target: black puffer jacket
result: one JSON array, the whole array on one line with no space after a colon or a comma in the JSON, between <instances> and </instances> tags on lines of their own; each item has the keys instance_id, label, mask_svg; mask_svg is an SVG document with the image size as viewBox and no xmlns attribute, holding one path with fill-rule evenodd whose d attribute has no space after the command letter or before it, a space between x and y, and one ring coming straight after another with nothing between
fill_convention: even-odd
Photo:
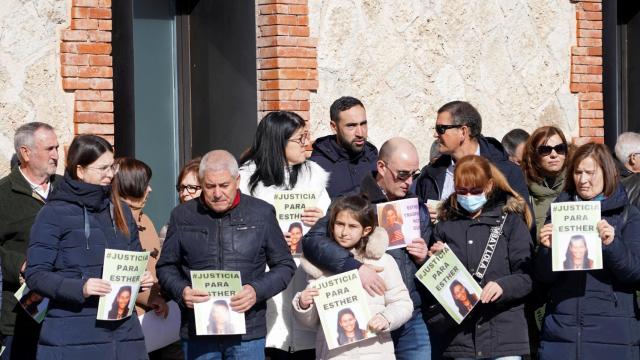
<instances>
[{"instance_id":1,"label":"black puffer jacket","mask_svg":"<svg viewBox=\"0 0 640 360\"><path fill-rule=\"evenodd\" d=\"M628 197L630 203L636 207L640 208L640 173L633 173L623 166L620 167L621 182L624 187Z\"/></svg>"},{"instance_id":2,"label":"black puffer jacket","mask_svg":"<svg viewBox=\"0 0 640 360\"><path fill-rule=\"evenodd\" d=\"M241 336L244 341L266 336L266 300L284 290L293 276L296 267L276 219L274 208L266 202L238 192L236 196L241 196L238 205L224 213L215 213L204 204L201 197L178 206L172 211L167 235L160 258L156 266L156 271L161 286L171 298L181 305L182 313L181 338L188 339L195 334L194 310L184 307L182 292L185 287L190 286L190 270L217 270L240 271L242 283L251 285L255 290L257 299L255 305L245 313L246 334ZM267 264L270 270L265 273Z\"/></svg>"},{"instance_id":3,"label":"black puffer jacket","mask_svg":"<svg viewBox=\"0 0 640 360\"><path fill-rule=\"evenodd\" d=\"M340 273L358 268L362 264L353 258L353 254L342 247L329 237L329 216L325 216L316 223L305 236L303 240L303 251L307 259L313 264L332 273ZM428 292L415 276L419 265L415 263L404 247L387 251L395 260L400 270L404 282L408 290L415 309L419 309ZM388 201L376 183L374 173L370 173L362 181L360 191L365 193L373 204ZM425 241L429 241L432 229L429 214L424 204L419 203L421 235ZM405 198L416 197L410 192Z\"/></svg>"},{"instance_id":4,"label":"black puffer jacket","mask_svg":"<svg viewBox=\"0 0 640 360\"><path fill-rule=\"evenodd\" d=\"M92 360L123 359L147 359L143 333L135 312L130 317L117 321L96 321L99 296L83 297L83 284L90 278L102 278L105 248L135 251L142 251L138 236L138 231L130 210L123 204L130 236L126 236L114 227L110 209L110 187L93 185L73 180L66 176L39 213L32 228L27 257L26 282L31 289L50 299L47 315L43 323L38 346L38 359Z\"/></svg>"},{"instance_id":5,"label":"black puffer jacket","mask_svg":"<svg viewBox=\"0 0 640 360\"><path fill-rule=\"evenodd\" d=\"M502 192L497 191L484 207L479 218L471 219L466 211L457 209L450 205L455 201L455 193L443 203L439 215L441 219L436 225L433 233L432 242L439 240L447 244L471 274L475 272L485 249L492 227L500 224L503 213L507 214L502 234L498 240L493 256L480 286L484 287L490 281L496 282L503 290L502 296L495 302L487 304L478 304L461 324L453 327L450 331L442 335L445 357L460 358L490 358L506 356L524 355L529 353L529 342L524 310L524 298L531 292L532 284L530 273L533 244L529 230L521 215L526 204L518 201Z\"/></svg>"},{"instance_id":6,"label":"black puffer jacket","mask_svg":"<svg viewBox=\"0 0 640 360\"><path fill-rule=\"evenodd\" d=\"M353 192L359 187L363 178L372 171L376 171L376 163L378 156L377 148L372 144L366 141L363 151L357 154L351 154L344 148L337 143L336 135L331 135L316 139L313 145L313 150L310 160L315 162L320 165L323 169L331 174L329 180L327 191L330 197L334 199L342 195Z\"/></svg>"}]
</instances>

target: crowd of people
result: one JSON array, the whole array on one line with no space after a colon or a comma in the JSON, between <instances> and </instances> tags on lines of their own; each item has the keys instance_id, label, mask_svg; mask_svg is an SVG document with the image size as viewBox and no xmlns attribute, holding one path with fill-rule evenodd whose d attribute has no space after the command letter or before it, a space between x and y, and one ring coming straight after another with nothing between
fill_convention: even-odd
<instances>
[{"instance_id":1,"label":"crowd of people","mask_svg":"<svg viewBox=\"0 0 640 360\"><path fill-rule=\"evenodd\" d=\"M468 101L452 101L437 110L431 154L420 154L412 142L396 136L385 141L379 149L367 141L368 121L364 103L352 97L340 97L330 106L330 124L334 134L316 139L309 158L306 151L311 143L307 123L297 114L285 111L269 112L259 123L251 146L238 160L226 150L213 150L186 163L177 178L176 189L180 204L172 210L168 224L154 224L143 211L151 189L152 168L136 158L114 158L114 149L103 137L78 135L68 148L63 175L56 175L60 150L54 127L37 121L18 127L14 140L18 163L0 183L0 250L2 289L0 335L4 348L0 359L360 359L640 359L640 315L636 292L640 278L640 139L640 134L624 133L618 138L614 157L605 145L593 143L574 145L556 126L542 126L531 133L515 128L500 141L482 135L482 118ZM145 347L145 334L136 316L127 316L133 288L123 286L109 305L109 321L96 320L99 298L111 292L111 282L102 279L105 249L148 251L151 258L141 279L134 315L150 311L167 318L170 301L177 302L181 318L180 341L148 353ZM568 271L552 271L553 228L550 210L553 202L598 201L602 219L596 224L602 250L602 269L593 269L584 237L570 240L563 265ZM372 317L359 319L351 308L341 310L334 323L337 339L325 338L314 299L319 295L315 280L353 270L358 273ZM243 287L227 301L216 301L209 316L210 334L230 333L229 312L243 313L246 331L240 335L196 335L193 305L211 300L208 292L191 287L191 270L227 270L240 272ZM415 276L421 265L447 247L453 252L483 291L476 293L457 280L446 287L464 320L458 325ZM276 218L274 194L285 191L312 192L317 205L305 208L301 220L283 228ZM409 240L401 230L404 219L396 208L386 206L376 215L376 204L418 198L419 236ZM33 293L50 300L46 316L40 325L20 306L14 294L25 283ZM328 345L330 339L342 346L334 349ZM421 155L429 162L420 169ZM487 262L486 248L493 249ZM405 242L407 247L388 246Z\"/></svg>"}]
</instances>

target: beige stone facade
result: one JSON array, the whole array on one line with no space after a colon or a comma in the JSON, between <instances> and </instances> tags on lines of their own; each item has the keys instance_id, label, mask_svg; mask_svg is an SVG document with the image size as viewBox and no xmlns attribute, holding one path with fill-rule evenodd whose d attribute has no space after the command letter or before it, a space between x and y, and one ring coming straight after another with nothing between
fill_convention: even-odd
<instances>
[{"instance_id":1,"label":"beige stone facade","mask_svg":"<svg viewBox=\"0 0 640 360\"><path fill-rule=\"evenodd\" d=\"M477 106L483 117L483 134L500 138L510 129L520 127L530 131L543 124L559 125L570 136L578 136L578 97L570 92L571 47L576 42L576 6L567 0L476 1L458 0L416 0L396 1L374 0L309 0L310 33L317 38L319 89L311 98L312 129L315 137L330 133L328 109L333 100L342 95L350 95L360 98L367 108L370 140L378 146L392 135L404 136L415 142L422 156L421 163L425 163L431 141L437 108L452 100L466 100Z\"/></svg>"},{"instance_id":2,"label":"beige stone facade","mask_svg":"<svg viewBox=\"0 0 640 360\"><path fill-rule=\"evenodd\" d=\"M69 13L71 4L65 0L34 0L30 1L12 0L1 0L0 6L0 177L9 172L9 162L13 152L13 135L16 128L24 123L32 121L44 121L55 127L61 147L69 144L73 136L73 98L62 89L60 70L60 31L67 26L70 19ZM64 156L64 151L60 151L60 156ZM59 164L63 164L63 158Z\"/></svg>"}]
</instances>

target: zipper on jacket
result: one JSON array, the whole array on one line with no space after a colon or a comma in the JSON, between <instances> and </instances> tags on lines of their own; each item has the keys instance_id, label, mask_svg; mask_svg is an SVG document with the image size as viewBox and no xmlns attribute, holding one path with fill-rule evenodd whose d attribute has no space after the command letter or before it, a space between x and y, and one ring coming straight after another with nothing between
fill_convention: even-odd
<instances>
[{"instance_id":1,"label":"zipper on jacket","mask_svg":"<svg viewBox=\"0 0 640 360\"><path fill-rule=\"evenodd\" d=\"M223 257L222 236L222 219L218 219L218 234L217 238L218 242L218 262L219 260L218 266L221 270L223 267Z\"/></svg>"},{"instance_id":2,"label":"zipper on jacket","mask_svg":"<svg viewBox=\"0 0 640 360\"><path fill-rule=\"evenodd\" d=\"M86 241L86 250L90 250L89 243L90 229L89 218L87 209L83 205L83 211L84 229L84 233Z\"/></svg>"}]
</instances>

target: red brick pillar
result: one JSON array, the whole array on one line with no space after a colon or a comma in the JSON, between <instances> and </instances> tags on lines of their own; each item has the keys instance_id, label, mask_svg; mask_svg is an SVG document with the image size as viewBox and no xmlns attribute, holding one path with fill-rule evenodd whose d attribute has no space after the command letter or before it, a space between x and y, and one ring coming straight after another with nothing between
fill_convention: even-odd
<instances>
[{"instance_id":1,"label":"red brick pillar","mask_svg":"<svg viewBox=\"0 0 640 360\"><path fill-rule=\"evenodd\" d=\"M263 117L267 112L277 110L287 110L296 112L309 122L310 106L309 97L311 92L315 92L318 88L317 71L317 39L309 37L309 31L308 4L307 0L257 0L257 56L258 102L259 118Z\"/></svg>"},{"instance_id":2,"label":"red brick pillar","mask_svg":"<svg viewBox=\"0 0 640 360\"><path fill-rule=\"evenodd\" d=\"M75 134L96 134L106 138L113 143L114 129L113 102L113 75L111 51L111 33L112 25L111 0L72 0L70 28L62 31L61 36L61 64L62 84L64 90L75 94L74 107L74 128Z\"/></svg>"},{"instance_id":3,"label":"red brick pillar","mask_svg":"<svg viewBox=\"0 0 640 360\"><path fill-rule=\"evenodd\" d=\"M602 55L602 7L601 0L585 0L576 2L577 30L577 45L572 47L571 78L570 89L572 93L577 93L579 101L579 138L574 140L581 142L594 141L600 143L604 142L603 96L602 83L603 60Z\"/></svg>"}]
</instances>

